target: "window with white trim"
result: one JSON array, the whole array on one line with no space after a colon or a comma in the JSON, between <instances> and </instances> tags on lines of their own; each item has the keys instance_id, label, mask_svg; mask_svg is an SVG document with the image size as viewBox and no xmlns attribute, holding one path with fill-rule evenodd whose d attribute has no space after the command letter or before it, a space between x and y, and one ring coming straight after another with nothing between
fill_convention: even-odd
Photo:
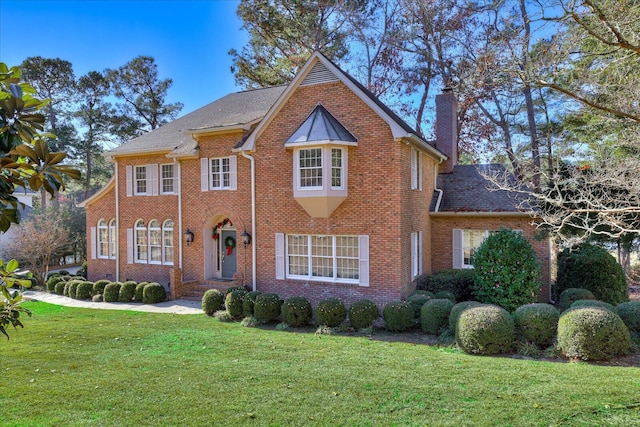
<instances>
[{"instance_id":1,"label":"window with white trim","mask_svg":"<svg viewBox=\"0 0 640 427\"><path fill-rule=\"evenodd\" d=\"M237 156L228 156L230 157L210 158L201 158L201 191L220 190L237 190Z\"/></svg>"},{"instance_id":2,"label":"window with white trim","mask_svg":"<svg viewBox=\"0 0 640 427\"><path fill-rule=\"evenodd\" d=\"M160 190L161 194L175 194L175 185L174 164L161 164L161 177Z\"/></svg>"},{"instance_id":3,"label":"window with white trim","mask_svg":"<svg viewBox=\"0 0 640 427\"><path fill-rule=\"evenodd\" d=\"M345 178L346 150L342 148L332 147L320 147L306 148L297 148L295 152L296 160L296 172L297 180L296 185L298 190L320 190L324 188L324 183L329 181L331 190L341 190L345 188Z\"/></svg>"},{"instance_id":4,"label":"window with white trim","mask_svg":"<svg viewBox=\"0 0 640 427\"><path fill-rule=\"evenodd\" d=\"M147 195L147 166L134 166L134 195Z\"/></svg>"},{"instance_id":5,"label":"window with white trim","mask_svg":"<svg viewBox=\"0 0 640 427\"><path fill-rule=\"evenodd\" d=\"M117 252L116 226L116 221L115 219L111 219L109 223L109 258L114 259L116 258Z\"/></svg>"},{"instance_id":6,"label":"window with white trim","mask_svg":"<svg viewBox=\"0 0 640 427\"><path fill-rule=\"evenodd\" d=\"M300 149L298 154L299 156L299 161L298 165L299 169L299 188L312 189L322 188L322 177L323 173L322 162L322 148L310 148L308 149Z\"/></svg>"},{"instance_id":7,"label":"window with white trim","mask_svg":"<svg viewBox=\"0 0 640 427\"><path fill-rule=\"evenodd\" d=\"M173 238L174 234L173 225L173 221L169 219L164 222L162 227L163 245L162 249L163 257L162 264L174 264L174 249Z\"/></svg>"},{"instance_id":8,"label":"window with white trim","mask_svg":"<svg viewBox=\"0 0 640 427\"><path fill-rule=\"evenodd\" d=\"M147 229L142 219L135 222L134 229L134 236L135 256L134 258L136 263L147 263L148 257L148 250Z\"/></svg>"},{"instance_id":9,"label":"window with white trim","mask_svg":"<svg viewBox=\"0 0 640 427\"><path fill-rule=\"evenodd\" d=\"M422 171L421 152L414 148L411 148L411 189L422 190Z\"/></svg>"},{"instance_id":10,"label":"window with white trim","mask_svg":"<svg viewBox=\"0 0 640 427\"><path fill-rule=\"evenodd\" d=\"M412 279L423 273L422 272L422 232L412 232L410 237L411 245L411 275Z\"/></svg>"},{"instance_id":11,"label":"window with white trim","mask_svg":"<svg viewBox=\"0 0 640 427\"><path fill-rule=\"evenodd\" d=\"M149 236L148 240L149 244L149 263L156 264L161 263L162 259L162 234L160 225L157 220L153 219L154 220L149 221L148 232Z\"/></svg>"},{"instance_id":12,"label":"window with white trim","mask_svg":"<svg viewBox=\"0 0 640 427\"><path fill-rule=\"evenodd\" d=\"M350 283L358 283L359 277L359 241L358 236L305 235L287 235L287 278Z\"/></svg>"},{"instance_id":13,"label":"window with white trim","mask_svg":"<svg viewBox=\"0 0 640 427\"><path fill-rule=\"evenodd\" d=\"M472 269L476 251L487 238L496 231L492 230L472 229L453 229L453 269ZM521 234L522 230L513 230L513 231Z\"/></svg>"},{"instance_id":14,"label":"window with white trim","mask_svg":"<svg viewBox=\"0 0 640 427\"><path fill-rule=\"evenodd\" d=\"M332 178L331 185L332 189L343 189L344 175L343 156L344 150L340 148L331 148L332 168Z\"/></svg>"},{"instance_id":15,"label":"window with white trim","mask_svg":"<svg viewBox=\"0 0 640 427\"><path fill-rule=\"evenodd\" d=\"M98 234L97 232L98 250L98 258L102 258L104 259L109 258L109 229L107 223L105 219L99 219L97 226Z\"/></svg>"}]
</instances>

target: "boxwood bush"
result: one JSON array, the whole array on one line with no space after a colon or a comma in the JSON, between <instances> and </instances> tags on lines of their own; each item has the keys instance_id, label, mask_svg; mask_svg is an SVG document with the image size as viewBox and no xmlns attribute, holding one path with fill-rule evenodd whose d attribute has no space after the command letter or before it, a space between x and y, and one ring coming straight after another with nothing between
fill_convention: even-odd
<instances>
[{"instance_id":1,"label":"boxwood bush","mask_svg":"<svg viewBox=\"0 0 640 427\"><path fill-rule=\"evenodd\" d=\"M590 299L584 299L582 300L578 300L572 303L570 308L583 307L601 307L610 310L616 314L618 314L616 307L608 303L602 301Z\"/></svg>"},{"instance_id":2,"label":"boxwood bush","mask_svg":"<svg viewBox=\"0 0 640 427\"><path fill-rule=\"evenodd\" d=\"M134 301L138 302L142 302L143 298L144 287L149 283L147 282L141 282L136 285L134 297Z\"/></svg>"},{"instance_id":3,"label":"boxwood bush","mask_svg":"<svg viewBox=\"0 0 640 427\"><path fill-rule=\"evenodd\" d=\"M407 300L414 310L414 317L419 319L420 315L422 306L428 301L435 298L426 293L422 294L423 293L413 293Z\"/></svg>"},{"instance_id":4,"label":"boxwood bush","mask_svg":"<svg viewBox=\"0 0 640 427\"><path fill-rule=\"evenodd\" d=\"M347 316L346 307L340 299L336 298L328 298L330 299L325 299L319 302L316 308L316 324L320 326L336 327L343 323Z\"/></svg>"},{"instance_id":5,"label":"boxwood bush","mask_svg":"<svg viewBox=\"0 0 640 427\"><path fill-rule=\"evenodd\" d=\"M495 305L480 305L482 306L469 307L461 313L457 324L455 337L457 345L466 353L473 354L490 355L508 353L512 351L515 337L515 328L513 320L510 314L502 307Z\"/></svg>"},{"instance_id":6,"label":"boxwood bush","mask_svg":"<svg viewBox=\"0 0 640 427\"><path fill-rule=\"evenodd\" d=\"M313 316L311 303L306 297L291 297L282 303L281 311L282 321L292 327L299 327L308 325L311 321Z\"/></svg>"},{"instance_id":7,"label":"boxwood bush","mask_svg":"<svg viewBox=\"0 0 640 427\"><path fill-rule=\"evenodd\" d=\"M357 330L363 329L371 327L374 321L380 317L378 306L373 301L366 299L360 299L350 305L348 313L349 321L352 327Z\"/></svg>"},{"instance_id":8,"label":"boxwood bush","mask_svg":"<svg viewBox=\"0 0 640 427\"><path fill-rule=\"evenodd\" d=\"M474 299L484 303L498 305L513 313L520 305L536 302L540 283L541 272L534 250L530 243L520 233L502 228L485 239L476 252L474 262L474 278L473 291Z\"/></svg>"},{"instance_id":9,"label":"boxwood bush","mask_svg":"<svg viewBox=\"0 0 640 427\"><path fill-rule=\"evenodd\" d=\"M467 270L445 270L429 275L422 275L416 278L416 289L428 291L434 294L441 291L449 291L453 293L457 301L463 301L470 300L472 296L472 289L474 277L474 271L469 269Z\"/></svg>"},{"instance_id":10,"label":"boxwood bush","mask_svg":"<svg viewBox=\"0 0 640 427\"><path fill-rule=\"evenodd\" d=\"M262 292L256 291L252 291L245 294L242 298L242 307L243 317L254 317L254 306L256 297Z\"/></svg>"},{"instance_id":11,"label":"boxwood bush","mask_svg":"<svg viewBox=\"0 0 640 427\"><path fill-rule=\"evenodd\" d=\"M409 302L405 301L391 301L384 306L383 313L383 317L387 330L392 331L401 332L410 329L414 324L414 311Z\"/></svg>"},{"instance_id":12,"label":"boxwood bush","mask_svg":"<svg viewBox=\"0 0 640 427\"><path fill-rule=\"evenodd\" d=\"M456 299L455 294L449 291L440 291L435 294L435 298L438 299L448 299L454 303L455 304L456 303Z\"/></svg>"},{"instance_id":13,"label":"boxwood bush","mask_svg":"<svg viewBox=\"0 0 640 427\"><path fill-rule=\"evenodd\" d=\"M558 303L558 308L563 311L569 308L575 301L588 299L595 300L595 297L591 291L585 289L579 288L566 288L560 295Z\"/></svg>"},{"instance_id":14,"label":"boxwood bush","mask_svg":"<svg viewBox=\"0 0 640 427\"><path fill-rule=\"evenodd\" d=\"M473 307L482 305L482 303L475 301L464 301L456 304L452 307L450 313L448 321L449 321L449 327L453 335L455 335L456 327L460 314L469 307Z\"/></svg>"},{"instance_id":15,"label":"boxwood bush","mask_svg":"<svg viewBox=\"0 0 640 427\"><path fill-rule=\"evenodd\" d=\"M225 294L225 299L227 295L232 292L235 291L240 290L238 291L243 291L247 292L247 289L243 286L233 286L226 289Z\"/></svg>"},{"instance_id":16,"label":"boxwood bush","mask_svg":"<svg viewBox=\"0 0 640 427\"><path fill-rule=\"evenodd\" d=\"M142 302L146 304L154 304L159 303L165 301L166 297L166 291L163 286L156 282L151 282L146 285L143 290L143 297Z\"/></svg>"},{"instance_id":17,"label":"boxwood bush","mask_svg":"<svg viewBox=\"0 0 640 427\"><path fill-rule=\"evenodd\" d=\"M571 308L560 315L558 326L558 348L566 357L585 360L605 360L628 354L630 349L630 337L629 332L621 318L610 310L600 307L581 307L577 308Z\"/></svg>"},{"instance_id":18,"label":"boxwood bush","mask_svg":"<svg viewBox=\"0 0 640 427\"><path fill-rule=\"evenodd\" d=\"M237 288L227 293L225 299L225 305L228 312L230 316L234 319L240 319L243 314L243 303L242 298L247 293L246 289L242 288L242 289Z\"/></svg>"},{"instance_id":19,"label":"boxwood bush","mask_svg":"<svg viewBox=\"0 0 640 427\"><path fill-rule=\"evenodd\" d=\"M93 283L95 284L94 285L93 292L95 294L102 294L104 293L104 289L107 284L111 283L111 281L106 279L101 279Z\"/></svg>"},{"instance_id":20,"label":"boxwood bush","mask_svg":"<svg viewBox=\"0 0 640 427\"><path fill-rule=\"evenodd\" d=\"M621 266L612 255L602 248L589 244L584 244L576 248L566 249L559 254L557 260L558 267L555 291L561 293L568 288L583 288L591 291L596 299L615 305L628 301L628 289L625 275Z\"/></svg>"},{"instance_id":21,"label":"boxwood bush","mask_svg":"<svg viewBox=\"0 0 640 427\"><path fill-rule=\"evenodd\" d=\"M66 286L66 282L65 281L61 281L55 284L54 292L58 295L64 295L64 291Z\"/></svg>"},{"instance_id":22,"label":"boxwood bush","mask_svg":"<svg viewBox=\"0 0 640 427\"><path fill-rule=\"evenodd\" d=\"M83 281L78 284L76 288L76 294L75 298L80 300L84 300L89 299L92 297L93 293L93 283L88 281Z\"/></svg>"},{"instance_id":23,"label":"boxwood bush","mask_svg":"<svg viewBox=\"0 0 640 427\"><path fill-rule=\"evenodd\" d=\"M121 283L117 282L111 282L105 286L103 294L103 298L104 302L117 302L119 298L119 294Z\"/></svg>"},{"instance_id":24,"label":"boxwood bush","mask_svg":"<svg viewBox=\"0 0 640 427\"><path fill-rule=\"evenodd\" d=\"M534 303L521 306L515 312L513 316L518 338L521 342L530 342L541 348L550 346L556 333L560 314L556 308L549 304L541 303Z\"/></svg>"},{"instance_id":25,"label":"boxwood bush","mask_svg":"<svg viewBox=\"0 0 640 427\"><path fill-rule=\"evenodd\" d=\"M448 328L449 320L449 316L454 304L450 299L444 298L428 300L422 307L421 310L420 321L422 330L426 333L438 335L444 332Z\"/></svg>"},{"instance_id":26,"label":"boxwood bush","mask_svg":"<svg viewBox=\"0 0 640 427\"><path fill-rule=\"evenodd\" d=\"M276 321L280 315L281 307L283 302L276 293L262 293L256 297L254 305L254 317L261 323L267 323Z\"/></svg>"},{"instance_id":27,"label":"boxwood bush","mask_svg":"<svg viewBox=\"0 0 640 427\"><path fill-rule=\"evenodd\" d=\"M136 287L137 287L137 283L133 281L125 281L121 286L119 291L118 302L130 302L134 299Z\"/></svg>"},{"instance_id":28,"label":"boxwood bush","mask_svg":"<svg viewBox=\"0 0 640 427\"><path fill-rule=\"evenodd\" d=\"M68 286L66 291L67 293L66 297L67 296L75 299L76 298L76 294L77 288L80 283L82 283L82 281L75 279L68 282Z\"/></svg>"},{"instance_id":29,"label":"boxwood bush","mask_svg":"<svg viewBox=\"0 0 640 427\"><path fill-rule=\"evenodd\" d=\"M640 301L631 301L629 302L621 303L616 307L619 315L629 330L630 331L637 334L640 333Z\"/></svg>"},{"instance_id":30,"label":"boxwood bush","mask_svg":"<svg viewBox=\"0 0 640 427\"><path fill-rule=\"evenodd\" d=\"M63 276L59 274L55 273L57 274L52 275L47 279L46 286L46 290L50 292L55 292L55 288L56 284L60 282L65 280Z\"/></svg>"},{"instance_id":31,"label":"boxwood bush","mask_svg":"<svg viewBox=\"0 0 640 427\"><path fill-rule=\"evenodd\" d=\"M217 289L210 289L204 292L201 304L202 310L209 316L213 316L215 312L221 310L223 307L225 297L223 293Z\"/></svg>"}]
</instances>

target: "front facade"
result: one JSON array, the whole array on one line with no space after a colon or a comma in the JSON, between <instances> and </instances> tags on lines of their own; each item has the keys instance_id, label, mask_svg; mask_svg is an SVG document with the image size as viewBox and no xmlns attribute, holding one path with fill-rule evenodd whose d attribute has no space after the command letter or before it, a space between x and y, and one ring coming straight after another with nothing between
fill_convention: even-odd
<instances>
[{"instance_id":1,"label":"front facade","mask_svg":"<svg viewBox=\"0 0 640 427\"><path fill-rule=\"evenodd\" d=\"M172 297L195 296L207 288L241 285L264 292L276 292L283 298L303 295L316 302L326 297L338 297L347 303L366 297L381 305L408 293L412 280L421 273L452 267L452 252L438 241L448 232L453 237L456 220L429 209L437 190L438 172L452 165L452 146L431 144L418 137L407 125L354 80L321 55L315 53L290 85L232 94L109 152L116 167L115 177L103 190L83 203L86 208L90 251L88 263L89 279L156 281L166 286ZM515 217L519 228L530 230L525 213L513 213L511 219L494 217L495 223L482 226L506 225Z\"/></svg>"}]
</instances>

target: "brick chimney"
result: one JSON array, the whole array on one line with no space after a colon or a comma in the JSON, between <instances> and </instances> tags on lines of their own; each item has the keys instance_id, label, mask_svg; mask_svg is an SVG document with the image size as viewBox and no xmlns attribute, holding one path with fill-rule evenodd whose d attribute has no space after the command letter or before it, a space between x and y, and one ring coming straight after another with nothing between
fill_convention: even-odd
<instances>
[{"instance_id":1,"label":"brick chimney","mask_svg":"<svg viewBox=\"0 0 640 427\"><path fill-rule=\"evenodd\" d=\"M436 142L436 148L447 156L448 160L440 165L439 173L451 173L458 160L457 127L457 102L454 94L451 88L444 88L442 94L438 94L435 99L436 107L436 122L435 126Z\"/></svg>"}]
</instances>

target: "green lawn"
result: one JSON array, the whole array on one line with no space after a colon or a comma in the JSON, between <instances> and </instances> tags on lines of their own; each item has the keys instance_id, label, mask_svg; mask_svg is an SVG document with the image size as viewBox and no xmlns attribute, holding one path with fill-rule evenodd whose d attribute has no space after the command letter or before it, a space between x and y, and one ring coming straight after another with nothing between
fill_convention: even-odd
<instances>
[{"instance_id":1,"label":"green lawn","mask_svg":"<svg viewBox=\"0 0 640 427\"><path fill-rule=\"evenodd\" d=\"M452 350L405 343L394 343L359 337L334 336L245 328L237 323L222 323L202 315L175 315L68 308L33 302L25 304L35 315L25 320L26 328L10 332L11 340L0 340L2 363L2 391L0 395L0 426L153 426L274 425L298 426L483 425L640 426L640 368L603 367L580 363L557 363L471 356Z\"/></svg>"}]
</instances>

